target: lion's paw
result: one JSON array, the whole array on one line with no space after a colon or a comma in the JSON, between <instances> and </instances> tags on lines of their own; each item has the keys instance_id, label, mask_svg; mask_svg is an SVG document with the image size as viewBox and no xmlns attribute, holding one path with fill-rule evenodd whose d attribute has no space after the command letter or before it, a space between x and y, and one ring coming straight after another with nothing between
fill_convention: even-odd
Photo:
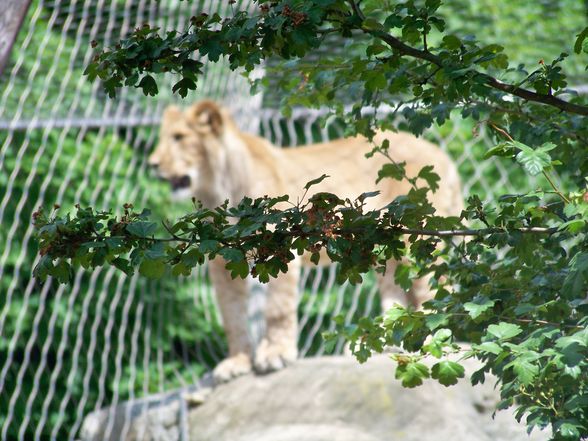
<instances>
[{"instance_id":1,"label":"lion's paw","mask_svg":"<svg viewBox=\"0 0 588 441\"><path fill-rule=\"evenodd\" d=\"M297 355L296 351L286 346L273 343L270 343L267 339L263 339L259 345L256 351L254 366L257 373L267 373L279 370L296 360Z\"/></svg>"},{"instance_id":2,"label":"lion's paw","mask_svg":"<svg viewBox=\"0 0 588 441\"><path fill-rule=\"evenodd\" d=\"M227 358L217 365L213 371L213 377L216 384L225 383L237 377L250 373L252 369L252 365L250 356L243 353L241 353L235 356Z\"/></svg>"}]
</instances>

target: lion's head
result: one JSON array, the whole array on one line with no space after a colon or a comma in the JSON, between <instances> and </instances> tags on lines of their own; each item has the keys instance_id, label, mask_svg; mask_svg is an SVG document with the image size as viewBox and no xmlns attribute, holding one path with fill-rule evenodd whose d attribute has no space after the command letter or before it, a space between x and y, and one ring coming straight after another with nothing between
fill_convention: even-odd
<instances>
[{"instance_id":1,"label":"lion's head","mask_svg":"<svg viewBox=\"0 0 588 441\"><path fill-rule=\"evenodd\" d=\"M222 108L212 101L202 101L183 111L175 106L168 107L164 112L160 132L160 137L158 145L147 161L153 167L159 177L169 181L172 189L172 194L175 199L182 199L194 197L207 205L215 206L223 202L226 197L219 193L223 185L219 181L219 172L223 170L222 163L226 154L223 144L224 132L230 124L230 118Z\"/></svg>"}]
</instances>

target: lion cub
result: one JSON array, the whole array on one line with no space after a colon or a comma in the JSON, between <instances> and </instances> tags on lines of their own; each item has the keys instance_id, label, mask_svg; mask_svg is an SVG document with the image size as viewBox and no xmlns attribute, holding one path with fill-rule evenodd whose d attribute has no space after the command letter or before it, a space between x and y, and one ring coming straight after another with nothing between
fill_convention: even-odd
<instances>
[{"instance_id":1,"label":"lion cub","mask_svg":"<svg viewBox=\"0 0 588 441\"><path fill-rule=\"evenodd\" d=\"M363 192L380 190L379 196L367 200L368 209L381 207L409 190L408 183L385 179L376 185L377 172L388 160L380 154L366 160L365 155L373 146L362 136L291 149L279 149L263 138L240 131L227 111L212 101L202 101L182 112L178 107L170 107L165 110L161 127L159 144L149 158L149 164L155 168L159 176L168 180L176 197L194 197L210 208L220 205L227 199L234 204L246 196L254 197L288 194L294 202L303 195L305 183L325 173L331 176L312 188L314 192L332 192L343 198L354 199ZM214 378L220 382L250 372L253 366L259 372L267 372L280 369L297 357L297 305L300 258L291 263L288 272L269 282L267 305L265 314L267 334L252 356L253 350L248 338L246 313L248 295L247 280L231 278L221 257L210 262L210 274L218 299L229 344L229 356L214 369ZM456 166L447 155L435 145L406 133L381 132L376 135L375 142L380 143L386 138L390 144L390 154L395 161L406 162L407 175L414 177L423 166L432 165L441 178L440 187L432 196L432 201L440 215L459 215L463 206L460 181ZM426 281L416 281L410 295L395 284L393 278L395 262L391 262L385 277L381 277L379 285L383 309L395 302L420 304L430 296Z\"/></svg>"}]
</instances>

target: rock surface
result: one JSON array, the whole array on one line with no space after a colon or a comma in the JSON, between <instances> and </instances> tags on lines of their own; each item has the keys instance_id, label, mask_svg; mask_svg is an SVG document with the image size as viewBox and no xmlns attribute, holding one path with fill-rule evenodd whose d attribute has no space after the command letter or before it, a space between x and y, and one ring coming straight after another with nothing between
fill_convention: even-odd
<instances>
[{"instance_id":1,"label":"rock surface","mask_svg":"<svg viewBox=\"0 0 588 441\"><path fill-rule=\"evenodd\" d=\"M548 439L548 433L534 431L530 438L525 431L525 427L516 423L511 411L500 411L491 419L499 395L492 387L494 381L489 377L484 385L472 387L467 378L478 366L473 362L466 366L466 377L456 385L447 388L432 380L414 389L405 389L394 377L395 363L386 356L376 357L361 365L352 357L328 357L299 360L284 370L265 376L249 375L219 386L210 393L210 378L204 378L199 385L157 396L153 396L94 412L86 418L81 433L83 441L322 441L535 441Z\"/></svg>"},{"instance_id":2,"label":"rock surface","mask_svg":"<svg viewBox=\"0 0 588 441\"><path fill-rule=\"evenodd\" d=\"M394 363L387 357L376 357L360 366L355 359L347 357L301 359L286 369L270 375L242 377L228 384L219 386L203 405L188 413L190 441L370 441L397 440L506 441L548 439L547 433L534 433L530 438L522 425L517 424L510 411L499 412L493 421L492 414L499 395L493 389L491 380L482 386L472 387L467 379L462 379L457 385L447 388L433 381L428 381L423 385L414 389L405 389L394 377ZM470 372L476 367L471 365Z\"/></svg>"}]
</instances>

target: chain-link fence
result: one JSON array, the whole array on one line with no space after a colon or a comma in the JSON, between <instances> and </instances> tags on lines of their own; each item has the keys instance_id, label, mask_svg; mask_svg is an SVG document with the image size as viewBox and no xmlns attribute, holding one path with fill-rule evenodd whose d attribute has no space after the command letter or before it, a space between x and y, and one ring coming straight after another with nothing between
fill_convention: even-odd
<instances>
[{"instance_id":1,"label":"chain-link fence","mask_svg":"<svg viewBox=\"0 0 588 441\"><path fill-rule=\"evenodd\" d=\"M178 99L170 94L171 79L163 79L157 99L143 97L138 90L122 90L117 100L108 99L97 84L87 82L82 72L92 56L91 40L111 45L145 22L154 23L163 29L184 28L189 17L198 13L248 7L246 2L155 0L36 0L31 3L1 81L2 89L0 99L0 440L71 440L77 437L86 413L127 400L192 384L223 357L226 348L220 319L205 267L189 278L152 283L137 275L129 277L112 268L76 272L72 285L59 285L53 280L41 283L30 275L38 257L30 215L41 206L50 209L54 204L69 212L77 204L101 209L119 207L130 201L137 207L150 207L160 219L190 208L169 203L166 187L149 176L145 159L157 140L157 128L163 108ZM219 64L207 66L200 88L186 99L192 102L205 96L223 102L234 111L238 122L245 130L261 132L278 145L297 145L338 136L342 131L335 121L322 127L317 121L322 113L298 110L287 120L274 110L262 109L260 96L250 97L248 80ZM373 277L360 286L335 285L336 267L303 271L299 325L301 357L325 353L319 332L334 327L333 317L342 313L347 322L380 312ZM465 194L476 192L490 198L497 192L513 191L516 186L505 164L480 160L489 143L483 130L474 138L472 126L466 122L447 124L427 134L454 156L463 174ZM251 306L252 334L259 336L262 298L255 289Z\"/></svg>"}]
</instances>

